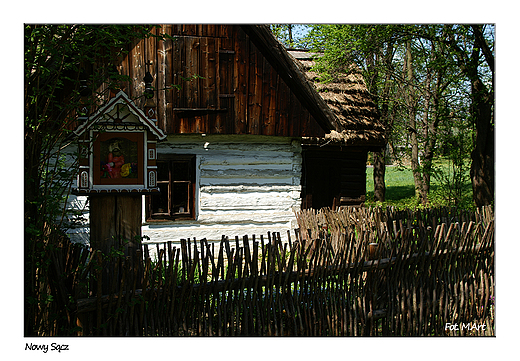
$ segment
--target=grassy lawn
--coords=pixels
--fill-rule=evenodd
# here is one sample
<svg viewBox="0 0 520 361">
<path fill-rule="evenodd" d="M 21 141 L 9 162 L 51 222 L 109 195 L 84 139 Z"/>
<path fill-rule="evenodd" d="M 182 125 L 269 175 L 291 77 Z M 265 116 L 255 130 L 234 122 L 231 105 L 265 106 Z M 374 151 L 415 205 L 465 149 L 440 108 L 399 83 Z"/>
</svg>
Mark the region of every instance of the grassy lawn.
<svg viewBox="0 0 520 361">
<path fill-rule="evenodd" d="M 395 206 L 399 208 L 414 208 L 419 206 L 415 194 L 413 174 L 410 167 L 396 166 L 387 166 L 385 174 L 386 194 L 386 201 L 383 205 Z M 439 206 L 448 206 L 453 205 L 449 198 L 447 190 L 432 176 L 429 198 L 432 207 Z M 366 204 L 370 206 L 378 205 L 373 200 L 374 191 L 373 178 L 373 167 L 367 167 L 366 187 L 367 191 L 367 199 Z M 467 180 L 464 185 L 464 193 L 461 205 L 464 208 L 472 207 L 472 191 L 469 176 L 466 176 Z"/>
</svg>

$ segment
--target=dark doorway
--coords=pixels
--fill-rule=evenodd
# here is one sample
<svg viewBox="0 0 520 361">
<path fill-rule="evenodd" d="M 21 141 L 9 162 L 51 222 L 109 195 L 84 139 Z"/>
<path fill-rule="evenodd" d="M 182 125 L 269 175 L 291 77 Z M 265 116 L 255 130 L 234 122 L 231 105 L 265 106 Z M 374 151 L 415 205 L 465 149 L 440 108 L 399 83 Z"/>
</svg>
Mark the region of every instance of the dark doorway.
<svg viewBox="0 0 520 361">
<path fill-rule="evenodd" d="M 338 206 L 349 205 L 359 205 L 364 203 L 366 190 L 366 167 L 367 151 L 361 148 L 347 147 L 303 147 L 302 194 L 302 208 L 312 208 L 317 209 L 327 207 L 334 208 Z"/>
</svg>

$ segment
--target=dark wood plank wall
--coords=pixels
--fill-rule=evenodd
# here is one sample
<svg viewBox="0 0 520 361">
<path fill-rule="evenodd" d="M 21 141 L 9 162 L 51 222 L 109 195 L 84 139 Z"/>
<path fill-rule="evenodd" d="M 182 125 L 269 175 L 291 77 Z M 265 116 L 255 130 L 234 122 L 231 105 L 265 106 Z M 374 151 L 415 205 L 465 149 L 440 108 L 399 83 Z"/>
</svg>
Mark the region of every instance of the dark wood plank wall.
<svg viewBox="0 0 520 361">
<path fill-rule="evenodd" d="M 323 130 L 291 91 L 276 71 L 260 52 L 239 25 L 164 25 L 158 32 L 163 32 L 175 39 L 159 40 L 152 37 L 135 44 L 121 63 L 120 74 L 131 76 L 132 83 L 126 85 L 126 90 L 139 106 L 144 106 L 144 99 L 138 97 L 143 94 L 144 84 L 142 80 L 148 69 L 154 77 L 154 86 L 158 90 L 154 99 L 157 105 L 158 123 L 159 127 L 168 134 L 187 133 L 274 135 L 279 136 L 325 136 Z M 151 60 L 153 65 L 147 65 Z"/>
<path fill-rule="evenodd" d="M 302 197 L 305 201 L 303 208 L 312 208 L 332 207 L 335 201 L 337 205 L 349 205 L 364 203 L 364 197 L 366 193 L 366 170 L 367 150 L 361 147 L 350 147 L 346 148 L 334 147 L 323 148 L 311 147 L 303 147 L 303 162 Z"/>
</svg>

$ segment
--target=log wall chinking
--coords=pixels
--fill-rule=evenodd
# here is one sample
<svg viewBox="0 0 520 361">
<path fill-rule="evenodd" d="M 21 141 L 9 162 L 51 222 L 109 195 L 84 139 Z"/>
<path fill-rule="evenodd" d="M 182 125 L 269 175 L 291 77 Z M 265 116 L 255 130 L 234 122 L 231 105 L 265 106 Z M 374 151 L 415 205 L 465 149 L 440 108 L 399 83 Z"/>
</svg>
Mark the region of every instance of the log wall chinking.
<svg viewBox="0 0 520 361">
<path fill-rule="evenodd" d="M 210 240 L 219 240 L 223 234 L 230 236 L 249 234 L 266 235 L 268 231 L 276 231 L 284 235 L 286 231 L 296 227 L 294 210 L 300 208 L 301 176 L 301 147 L 298 139 L 284 137 L 211 135 L 212 136 L 192 135 L 169 136 L 167 142 L 157 143 L 158 158 L 163 154 L 196 154 L 196 220 L 190 220 L 153 223 L 144 223 L 143 234 L 149 236 L 151 242 L 178 241 L 182 238 L 206 238 Z"/>
</svg>

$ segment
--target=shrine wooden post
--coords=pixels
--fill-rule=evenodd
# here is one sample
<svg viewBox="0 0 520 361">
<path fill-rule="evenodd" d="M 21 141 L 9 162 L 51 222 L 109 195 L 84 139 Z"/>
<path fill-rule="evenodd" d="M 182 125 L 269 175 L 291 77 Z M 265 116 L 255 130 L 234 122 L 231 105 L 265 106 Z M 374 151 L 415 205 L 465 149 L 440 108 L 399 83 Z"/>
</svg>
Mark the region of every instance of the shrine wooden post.
<svg viewBox="0 0 520 361">
<path fill-rule="evenodd" d="M 136 252 L 140 247 L 142 216 L 142 195 L 107 194 L 105 195 L 96 195 L 90 196 L 90 233 L 91 245 L 93 249 L 100 250 L 106 255 L 110 254 L 111 249 L 124 249 L 124 256 L 133 258 Z"/>
<path fill-rule="evenodd" d="M 78 145 L 80 157 L 76 194 L 89 196 L 90 226 L 90 243 L 92 250 L 102 252 L 104 263 L 101 284 L 103 294 L 117 292 L 120 282 L 121 269 L 114 265 L 119 261 L 111 256 L 122 254 L 134 266 L 137 250 L 141 250 L 142 201 L 143 195 L 159 193 L 157 186 L 156 142 L 167 137 L 156 125 L 154 108 L 148 101 L 143 110 L 137 107 L 124 92 L 116 94 L 92 116 L 84 119 L 75 132 L 79 139 Z"/>
</svg>

